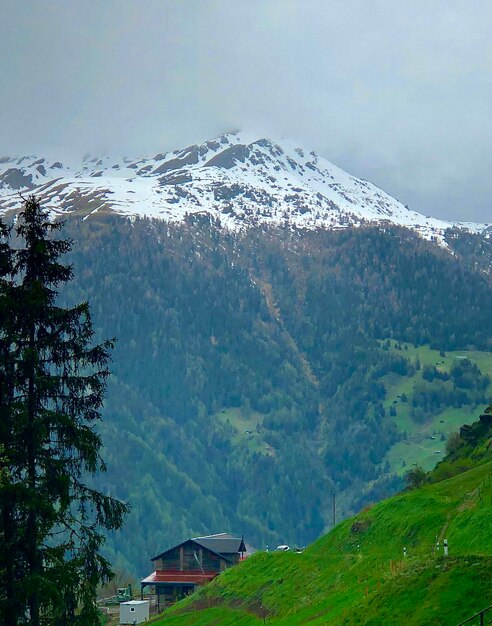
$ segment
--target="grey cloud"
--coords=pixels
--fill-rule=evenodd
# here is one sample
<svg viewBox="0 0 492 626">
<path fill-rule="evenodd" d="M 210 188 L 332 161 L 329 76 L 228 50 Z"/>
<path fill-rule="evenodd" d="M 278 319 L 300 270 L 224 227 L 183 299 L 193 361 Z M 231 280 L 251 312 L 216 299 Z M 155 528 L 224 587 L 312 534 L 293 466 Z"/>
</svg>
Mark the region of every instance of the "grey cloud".
<svg viewBox="0 0 492 626">
<path fill-rule="evenodd" d="M 492 155 L 490 151 L 492 78 L 492 7 L 488 1 L 463 2 L 456 0 L 344 0 L 93 0 L 89 2 L 25 0 L 21 2 L 0 0 L 1 81 L 0 152 L 15 153 L 54 151 L 73 152 L 151 153 L 195 143 L 232 128 L 255 128 L 263 135 L 286 136 L 314 149 L 350 172 L 371 180 L 420 212 L 453 219 L 491 221 Z"/>
</svg>

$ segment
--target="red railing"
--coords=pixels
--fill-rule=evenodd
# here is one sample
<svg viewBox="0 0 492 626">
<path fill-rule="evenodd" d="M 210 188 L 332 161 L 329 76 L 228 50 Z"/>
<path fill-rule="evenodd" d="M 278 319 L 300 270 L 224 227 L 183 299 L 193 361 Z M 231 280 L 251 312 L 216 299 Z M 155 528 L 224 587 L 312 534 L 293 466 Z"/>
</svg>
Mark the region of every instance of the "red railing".
<svg viewBox="0 0 492 626">
<path fill-rule="evenodd" d="M 181 571 L 183 570 L 156 570 L 155 572 L 140 582 L 145 584 L 166 583 L 185 583 L 202 584 L 211 580 L 217 576 L 220 572 L 205 572 L 193 570 Z"/>
</svg>

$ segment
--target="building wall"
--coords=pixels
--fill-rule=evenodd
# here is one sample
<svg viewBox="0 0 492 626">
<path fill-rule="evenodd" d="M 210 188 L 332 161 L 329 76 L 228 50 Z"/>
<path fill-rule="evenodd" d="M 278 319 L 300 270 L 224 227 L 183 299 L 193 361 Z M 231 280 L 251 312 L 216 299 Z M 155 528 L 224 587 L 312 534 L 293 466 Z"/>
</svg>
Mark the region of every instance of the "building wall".
<svg viewBox="0 0 492 626">
<path fill-rule="evenodd" d="M 134 604 L 120 603 L 120 624 L 133 624 L 135 620 L 138 625 L 149 619 L 149 602 L 145 602 L 141 604 Z"/>
<path fill-rule="evenodd" d="M 236 553 L 238 552 L 234 553 L 225 555 L 231 560 L 234 565 L 240 562 L 240 553 Z"/>
<path fill-rule="evenodd" d="M 156 570 L 180 570 L 180 548 L 173 548 L 167 552 L 163 558 L 158 559 L 155 563 Z"/>
<path fill-rule="evenodd" d="M 222 562 L 225 566 L 225 560 L 220 558 L 216 555 L 207 551 L 206 549 L 202 549 L 202 566 L 204 571 L 209 572 L 218 572 L 223 569 Z"/>
<path fill-rule="evenodd" d="M 172 570 L 177 571 L 196 571 L 217 572 L 222 571 L 228 565 L 225 560 L 192 542 L 193 541 L 189 541 L 181 546 L 169 550 L 162 558 L 158 559 L 154 562 L 156 570 L 168 571 Z"/>
</svg>

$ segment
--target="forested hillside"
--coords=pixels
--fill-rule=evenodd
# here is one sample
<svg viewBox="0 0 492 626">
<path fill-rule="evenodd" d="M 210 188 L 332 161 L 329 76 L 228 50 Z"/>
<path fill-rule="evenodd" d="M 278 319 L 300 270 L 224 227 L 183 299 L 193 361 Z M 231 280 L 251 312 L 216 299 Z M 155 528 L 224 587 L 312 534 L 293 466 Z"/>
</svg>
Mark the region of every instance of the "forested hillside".
<svg viewBox="0 0 492 626">
<path fill-rule="evenodd" d="M 405 435 L 387 398 L 397 381 L 413 380 L 424 386 L 407 394 L 407 404 L 417 409 L 406 417 L 418 426 L 453 407 L 467 412 L 486 402 L 491 393 L 488 370 L 472 359 L 443 381 L 440 398 L 428 401 L 424 377 L 442 378 L 441 369 L 426 370 L 414 355 L 421 345 L 451 355 L 457 350 L 490 353 L 492 290 L 488 273 L 489 243 L 462 242 L 458 235 L 451 242 L 454 254 L 403 229 L 368 228 L 332 231 L 257 228 L 233 234 L 221 230 L 207 218 L 196 217 L 179 226 L 137 218 L 133 223 L 109 216 L 86 221 L 69 220 L 66 229 L 77 242 L 71 257 L 77 277 L 62 297 L 67 302 L 89 299 L 98 335 L 117 338 L 103 430 L 108 471 L 103 487 L 130 502 L 133 508 L 123 533 L 108 541 L 114 564 L 145 574 L 149 558 L 167 546 L 190 535 L 230 530 L 245 534 L 248 541 L 260 547 L 286 541 L 302 545 L 314 539 L 330 524 L 332 490 L 336 490 L 340 515 L 352 512 L 400 487 L 401 480 L 387 459 L 388 453 Z"/>
</svg>

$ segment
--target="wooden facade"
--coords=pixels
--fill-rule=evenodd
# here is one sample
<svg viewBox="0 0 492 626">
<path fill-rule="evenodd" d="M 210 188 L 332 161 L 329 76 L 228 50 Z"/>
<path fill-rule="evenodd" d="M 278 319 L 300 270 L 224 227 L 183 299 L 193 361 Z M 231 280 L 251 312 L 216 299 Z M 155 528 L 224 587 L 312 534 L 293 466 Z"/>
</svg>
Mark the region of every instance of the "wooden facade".
<svg viewBox="0 0 492 626">
<path fill-rule="evenodd" d="M 143 597 L 144 589 L 150 587 L 156 596 L 157 606 L 161 609 L 187 595 L 195 589 L 197 585 L 205 584 L 214 578 L 222 571 L 239 562 L 246 549 L 243 538 L 222 533 L 217 535 L 189 539 L 173 547 L 151 559 L 156 570 L 149 576 L 141 581 L 141 592 Z"/>
<path fill-rule="evenodd" d="M 205 571 L 218 573 L 223 570 L 231 563 L 232 559 L 228 559 L 207 549 L 190 539 L 182 544 L 171 549 L 164 554 L 159 556 L 154 562 L 156 570 L 165 571 Z"/>
</svg>

